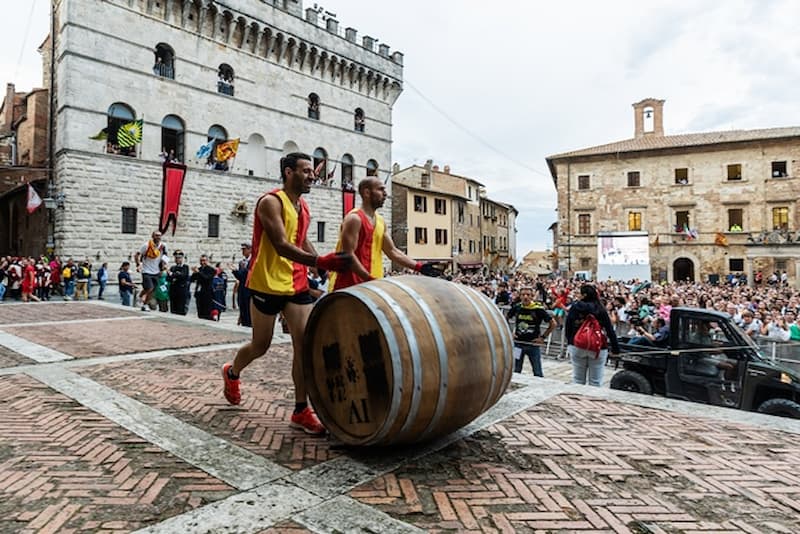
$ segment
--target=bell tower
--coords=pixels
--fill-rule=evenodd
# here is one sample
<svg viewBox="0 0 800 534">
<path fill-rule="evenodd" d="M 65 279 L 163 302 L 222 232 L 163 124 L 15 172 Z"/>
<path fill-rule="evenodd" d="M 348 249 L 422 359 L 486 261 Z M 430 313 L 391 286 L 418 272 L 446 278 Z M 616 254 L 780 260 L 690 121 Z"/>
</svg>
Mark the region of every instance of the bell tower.
<svg viewBox="0 0 800 534">
<path fill-rule="evenodd" d="M 663 107 L 665 100 L 661 100 L 648 98 L 633 104 L 635 119 L 635 138 L 651 135 L 664 136 L 663 121 Z"/>
</svg>

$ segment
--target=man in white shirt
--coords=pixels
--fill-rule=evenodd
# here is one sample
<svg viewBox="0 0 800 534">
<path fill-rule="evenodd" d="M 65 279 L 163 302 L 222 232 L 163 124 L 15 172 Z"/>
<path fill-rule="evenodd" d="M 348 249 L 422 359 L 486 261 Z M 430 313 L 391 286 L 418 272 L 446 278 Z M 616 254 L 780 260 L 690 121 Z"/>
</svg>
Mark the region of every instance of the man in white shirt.
<svg viewBox="0 0 800 534">
<path fill-rule="evenodd" d="M 153 232 L 149 241 L 142 246 L 135 256 L 136 267 L 137 271 L 142 273 L 142 290 L 140 296 L 141 311 L 149 311 L 148 302 L 155 289 L 159 277 L 161 272 L 161 263 L 168 265 L 168 258 L 166 245 L 161 240 L 161 233 L 158 231 Z"/>
</svg>

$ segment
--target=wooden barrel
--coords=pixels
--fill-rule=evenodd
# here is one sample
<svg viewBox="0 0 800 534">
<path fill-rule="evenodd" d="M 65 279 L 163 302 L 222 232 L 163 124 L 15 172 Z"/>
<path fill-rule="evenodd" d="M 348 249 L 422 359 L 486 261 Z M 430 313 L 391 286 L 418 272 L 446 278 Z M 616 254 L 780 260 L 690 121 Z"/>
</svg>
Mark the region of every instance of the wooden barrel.
<svg viewBox="0 0 800 534">
<path fill-rule="evenodd" d="M 355 445 L 381 445 L 417 442 L 442 436 L 467 424 L 494 404 L 504 393 L 511 379 L 513 359 L 513 340 L 508 324 L 494 303 L 483 295 L 463 285 L 423 276 L 400 276 L 365 283 L 325 295 L 315 306 L 307 323 L 303 360 L 305 379 L 311 400 L 319 417 L 333 436 L 345 443 Z"/>
</svg>

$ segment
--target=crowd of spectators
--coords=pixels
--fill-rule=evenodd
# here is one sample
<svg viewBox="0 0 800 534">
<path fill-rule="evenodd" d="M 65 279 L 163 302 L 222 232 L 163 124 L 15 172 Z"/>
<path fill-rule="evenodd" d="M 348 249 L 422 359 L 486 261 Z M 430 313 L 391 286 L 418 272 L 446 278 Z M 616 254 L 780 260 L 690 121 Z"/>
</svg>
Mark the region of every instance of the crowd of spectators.
<svg viewBox="0 0 800 534">
<path fill-rule="evenodd" d="M 594 283 L 619 336 L 641 336 L 646 332 L 654 336 L 668 326 L 671 307 L 679 306 L 711 309 L 729 314 L 753 339 L 777 341 L 800 341 L 800 326 L 797 321 L 800 310 L 800 290 L 789 285 L 785 273 L 776 272 L 766 276 L 756 273 L 752 287 L 742 283 L 741 277 L 726 277 L 721 284 L 694 282 L 646 283 L 613 281 L 601 281 Z M 95 273 L 90 259 L 78 260 L 41 256 L 37 257 L 0 257 L 0 300 L 45 301 L 55 298 L 85 300 L 92 292 L 92 284 L 100 284 L 103 290 L 109 277 L 105 264 Z M 451 281 L 469 286 L 487 296 L 505 310 L 519 300 L 522 287 L 532 288 L 534 300 L 544 305 L 555 319 L 559 327 L 571 303 L 579 298 L 580 286 L 587 282 L 565 278 L 537 277 L 524 274 L 482 273 L 463 273 L 447 276 Z M 98 297 L 104 298 L 101 290 Z"/>
<path fill-rule="evenodd" d="M 647 333 L 654 334 L 668 324 L 671 307 L 679 306 L 711 309 L 728 314 L 753 338 L 776 341 L 800 341 L 800 325 L 796 322 L 800 309 L 800 290 L 789 286 L 787 278 L 781 273 L 774 273 L 762 278 L 762 282 L 752 286 L 742 285 L 739 278 L 726 279 L 724 283 L 715 285 L 707 282 L 673 282 L 665 283 L 606 281 L 594 282 L 618 335 L 631 337 L 642 335 L 637 326 L 642 325 Z M 534 288 L 534 297 L 548 308 L 559 323 L 565 309 L 579 297 L 579 288 L 586 282 L 561 278 L 543 279 L 522 274 L 510 275 L 492 273 L 487 275 L 479 274 L 457 274 L 451 280 L 473 287 L 503 307 L 518 301 L 521 287 Z"/>
</svg>

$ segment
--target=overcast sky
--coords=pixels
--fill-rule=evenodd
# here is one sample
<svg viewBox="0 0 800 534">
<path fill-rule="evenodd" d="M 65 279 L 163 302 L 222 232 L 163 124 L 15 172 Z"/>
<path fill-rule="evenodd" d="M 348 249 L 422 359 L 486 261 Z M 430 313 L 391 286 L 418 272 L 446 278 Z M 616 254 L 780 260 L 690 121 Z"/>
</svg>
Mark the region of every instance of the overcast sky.
<svg viewBox="0 0 800 534">
<path fill-rule="evenodd" d="M 799 0 L 731 0 L 569 1 L 405 0 L 391 3 L 377 0 L 326 0 L 318 4 L 337 15 L 341 27 L 351 26 L 404 53 L 405 90 L 394 107 L 393 160 L 403 167 L 431 159 L 441 166 L 449 164 L 454 173 L 474 177 L 486 185 L 490 198 L 513 204 L 518 210 L 518 255 L 552 246 L 547 227 L 556 220 L 556 194 L 545 160 L 548 155 L 633 137 L 633 103 L 647 97 L 665 99 L 664 126 L 667 134 L 800 125 L 800 32 L 796 31 L 800 13 Z M 22 91 L 41 84 L 41 65 L 36 49 L 48 32 L 48 0 L 4 1 L 6 20 L 19 21 L 3 29 L 0 45 L 0 73 Z M 25 35 L 31 5 L 34 11 L 26 40 Z"/>
</svg>

